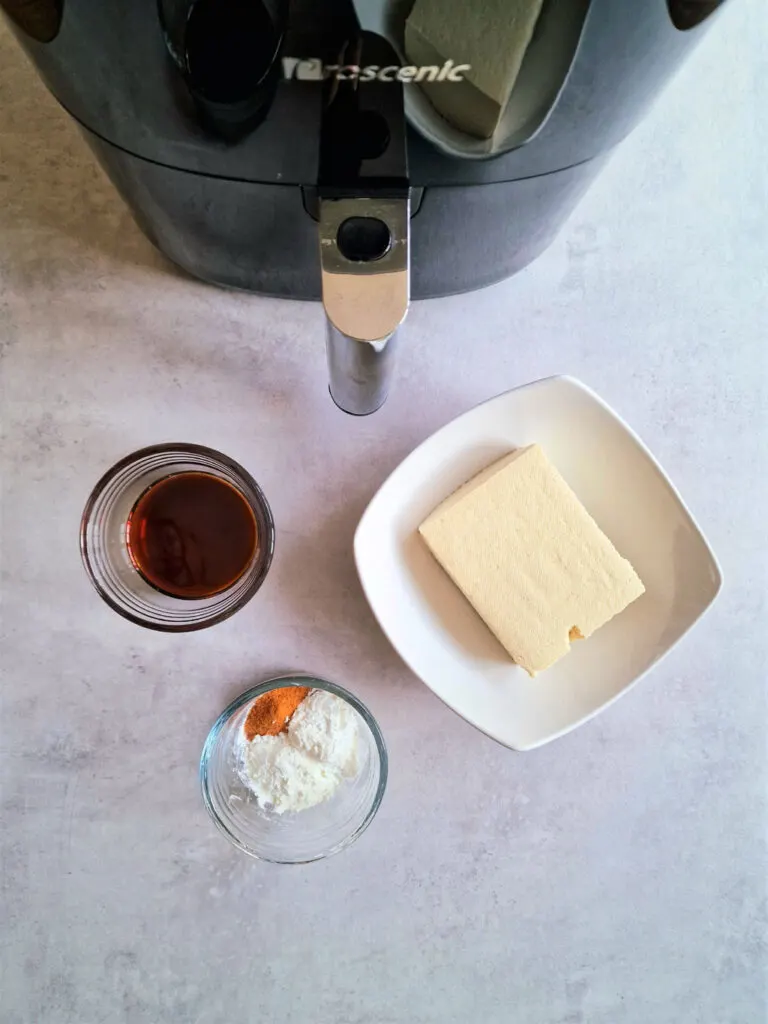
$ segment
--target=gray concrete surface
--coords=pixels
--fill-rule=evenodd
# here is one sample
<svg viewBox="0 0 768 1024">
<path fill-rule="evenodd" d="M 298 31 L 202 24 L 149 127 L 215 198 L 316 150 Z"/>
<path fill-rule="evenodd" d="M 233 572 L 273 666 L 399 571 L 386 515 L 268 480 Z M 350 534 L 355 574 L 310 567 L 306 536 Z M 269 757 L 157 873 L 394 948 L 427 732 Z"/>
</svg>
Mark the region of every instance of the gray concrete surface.
<svg viewBox="0 0 768 1024">
<path fill-rule="evenodd" d="M 39 83 L 5 29 L 0 28 L 0 352 L 2 356 L 2 863 L 0 1018 L 4 1024 L 305 1024 L 756 1024 L 766 1020 L 766 629 L 766 331 L 767 325 L 765 8 L 762 0 L 734 3 L 636 133 L 623 145 L 549 253 L 517 278 L 481 293 L 416 305 L 410 316 L 395 393 L 380 414 L 360 421 L 344 417 L 327 398 L 320 308 L 226 293 L 181 277 L 142 237 L 70 122 Z M 722 560 L 726 588 L 709 616 L 647 680 L 592 724 L 534 753 L 516 756 L 470 729 L 409 674 L 378 629 L 356 580 L 351 551 L 352 530 L 369 497 L 400 459 L 435 428 L 487 396 L 539 376 L 571 372 L 601 393 L 635 427 L 674 478 Z M 127 451 L 160 440 L 198 441 L 225 450 L 256 474 L 272 502 L 280 534 L 273 571 L 259 598 L 226 624 L 186 638 L 149 633 L 120 620 L 93 593 L 80 566 L 76 535 L 82 504 L 97 476 Z M 198 796 L 197 761 L 208 728 L 225 703 L 248 683 L 283 668 L 308 668 L 354 688 L 378 716 L 391 749 L 391 784 L 380 814 L 361 842 L 340 857 L 304 868 L 283 869 L 251 862 L 229 847 L 209 823 Z"/>
</svg>

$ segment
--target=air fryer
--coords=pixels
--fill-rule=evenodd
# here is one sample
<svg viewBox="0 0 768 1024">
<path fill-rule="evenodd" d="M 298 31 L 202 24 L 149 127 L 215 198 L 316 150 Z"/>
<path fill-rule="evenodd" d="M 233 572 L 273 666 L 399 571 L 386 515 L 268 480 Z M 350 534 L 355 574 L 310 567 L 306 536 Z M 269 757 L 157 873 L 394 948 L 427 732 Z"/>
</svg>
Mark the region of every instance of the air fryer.
<svg viewBox="0 0 768 1024">
<path fill-rule="evenodd" d="M 717 0 L 464 0 L 69 0 L 0 0 L 9 23 L 51 92 L 79 124 L 90 146 L 147 237 L 169 258 L 194 276 L 224 286 L 289 298 L 322 299 L 326 313 L 330 391 L 338 406 L 353 414 L 370 414 L 387 398 L 398 335 L 411 300 L 479 288 L 517 272 L 547 247 L 612 150 L 633 127 L 714 17 Z"/>
</svg>

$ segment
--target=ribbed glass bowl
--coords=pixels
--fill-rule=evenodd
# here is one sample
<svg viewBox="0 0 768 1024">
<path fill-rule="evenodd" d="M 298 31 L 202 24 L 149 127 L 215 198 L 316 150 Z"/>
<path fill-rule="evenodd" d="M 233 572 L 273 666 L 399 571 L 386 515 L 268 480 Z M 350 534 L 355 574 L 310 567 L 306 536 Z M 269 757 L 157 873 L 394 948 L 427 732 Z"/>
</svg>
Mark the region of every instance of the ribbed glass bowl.
<svg viewBox="0 0 768 1024">
<path fill-rule="evenodd" d="M 333 855 L 352 844 L 368 826 L 379 808 L 386 786 L 388 761 L 384 740 L 375 719 L 358 698 L 336 684 L 309 676 L 292 675 L 269 680 L 244 692 L 225 709 L 214 724 L 204 745 L 200 765 L 200 779 L 204 803 L 216 826 L 240 850 L 258 859 L 285 864 L 307 863 Z M 327 691 L 345 700 L 358 716 L 358 772 L 354 778 L 344 780 L 330 799 L 305 810 L 279 814 L 260 806 L 256 797 L 240 778 L 240 747 L 244 723 L 253 700 L 271 690 L 288 686 L 306 686 Z"/>
<path fill-rule="evenodd" d="M 242 466 L 220 452 L 196 444 L 168 443 L 144 448 L 122 459 L 99 480 L 88 499 L 81 519 L 80 545 L 83 564 L 94 587 L 108 605 L 127 619 L 139 625 L 156 630 L 172 632 L 194 631 L 221 622 L 244 606 L 260 588 L 270 567 L 275 544 L 275 527 L 267 499 L 258 484 Z M 226 590 L 206 598 L 182 598 L 164 593 L 146 581 L 133 564 L 127 545 L 127 526 L 132 510 L 143 493 L 155 483 L 172 475 L 191 471 L 200 472 L 223 479 L 242 496 L 251 508 L 257 524 L 259 544 L 243 574 Z"/>
</svg>

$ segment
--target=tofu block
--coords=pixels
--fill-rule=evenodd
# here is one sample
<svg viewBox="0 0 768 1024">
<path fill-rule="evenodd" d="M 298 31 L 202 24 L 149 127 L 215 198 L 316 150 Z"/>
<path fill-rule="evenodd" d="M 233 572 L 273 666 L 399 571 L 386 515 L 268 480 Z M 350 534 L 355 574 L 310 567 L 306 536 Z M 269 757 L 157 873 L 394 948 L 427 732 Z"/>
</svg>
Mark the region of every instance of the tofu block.
<svg viewBox="0 0 768 1024">
<path fill-rule="evenodd" d="M 537 444 L 514 451 L 486 468 L 437 507 L 418 529 L 430 551 L 516 663 L 532 676 L 552 665 L 570 650 L 571 640 L 586 638 L 644 593 L 645 588 L 631 564 L 620 555 Z"/>
<path fill-rule="evenodd" d="M 543 0 L 477 0 L 471 4 L 451 0 L 416 0 L 405 25 L 405 50 L 409 61 L 416 66 L 440 66 L 449 59 L 458 64 L 470 64 L 462 82 L 419 81 L 431 103 L 445 119 L 469 134 L 483 138 L 491 137 L 503 113 L 517 78 L 541 10 Z"/>
</svg>

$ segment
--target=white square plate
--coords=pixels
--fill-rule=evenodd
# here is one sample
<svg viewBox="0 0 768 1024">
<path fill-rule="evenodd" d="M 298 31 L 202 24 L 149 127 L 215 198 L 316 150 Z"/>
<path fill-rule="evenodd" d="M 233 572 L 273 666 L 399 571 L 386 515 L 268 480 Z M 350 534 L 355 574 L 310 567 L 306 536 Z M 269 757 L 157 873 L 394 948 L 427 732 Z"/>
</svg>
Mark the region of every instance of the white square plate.
<svg viewBox="0 0 768 1024">
<path fill-rule="evenodd" d="M 489 736 L 516 750 L 529 750 L 566 733 L 608 706 L 666 654 L 713 602 L 721 586 L 721 573 L 711 548 L 665 473 L 629 427 L 596 395 L 573 378 L 559 377 L 538 381 L 493 398 L 446 425 L 412 452 L 384 483 L 361 518 L 354 540 L 355 559 L 362 586 L 382 629 L 405 662 L 449 707 Z M 416 528 L 441 501 L 481 469 L 511 449 L 538 442 L 620 553 L 631 561 L 647 588 L 644 595 L 535 680 L 515 665 L 426 548 Z"/>
</svg>

